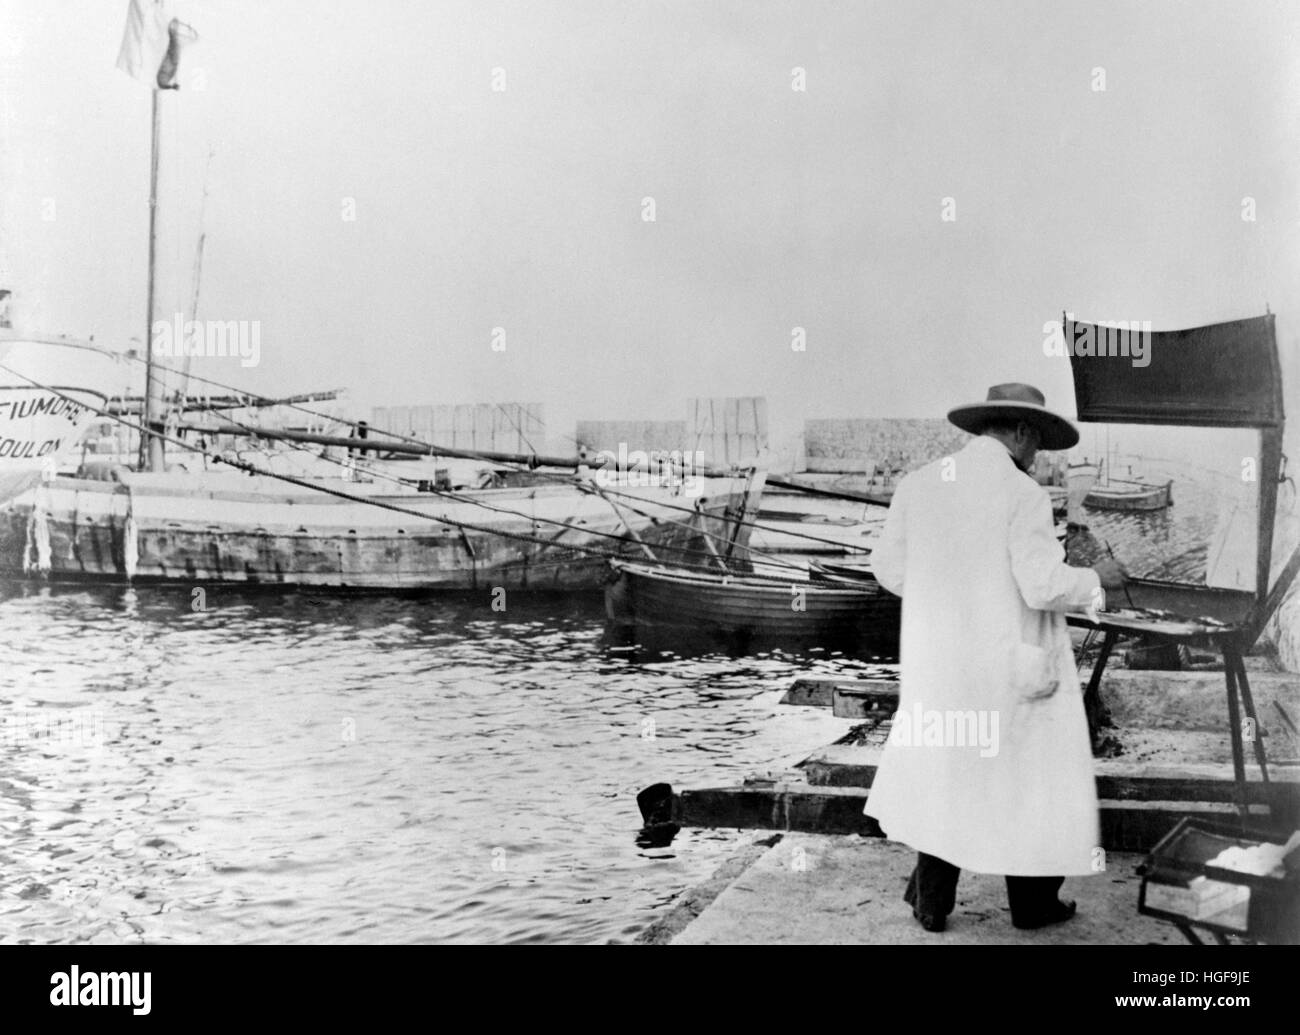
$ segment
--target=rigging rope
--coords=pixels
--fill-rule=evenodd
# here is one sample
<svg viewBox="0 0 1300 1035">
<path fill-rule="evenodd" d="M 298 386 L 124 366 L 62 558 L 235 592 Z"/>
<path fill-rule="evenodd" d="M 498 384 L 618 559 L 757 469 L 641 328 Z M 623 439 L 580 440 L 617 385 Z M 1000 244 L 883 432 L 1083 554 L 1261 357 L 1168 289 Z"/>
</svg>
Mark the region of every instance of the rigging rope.
<svg viewBox="0 0 1300 1035">
<path fill-rule="evenodd" d="M 297 403 L 276 401 L 200 375 L 191 374 L 190 378 L 257 401 L 275 403 L 308 415 L 335 422 L 356 430 L 361 422 L 315 410 Z M 846 550 L 866 550 L 840 541 L 792 530 L 774 528 L 757 521 L 735 518 L 733 522 L 745 528 L 775 533 Z M 457 450 L 482 462 L 521 472 L 531 473 L 536 477 L 562 484 L 572 484 L 569 476 L 554 474 L 521 464 L 487 458 L 473 450 Z M 368 434 L 379 434 L 398 442 L 432 448 L 431 444 L 417 438 L 367 424 Z M 610 495 L 643 502 L 642 498 L 610 486 L 602 486 L 603 491 Z M 692 508 L 662 502 L 656 505 L 693 516 L 697 512 Z M 763 555 L 774 563 L 786 563 L 771 555 Z M 138 356 L 130 355 L 130 359 L 142 363 L 147 361 Z M 719 540 L 725 541 L 725 537 L 706 532 Z M 231 419 L 231 423 L 240 423 Z"/>
<path fill-rule="evenodd" d="M 452 501 L 476 506 L 531 522 L 548 524 L 626 543 L 631 541 L 628 536 L 579 526 L 557 519 L 532 515 L 506 507 L 496 506 L 480 498 L 467 496 L 454 491 L 433 489 L 429 493 Z M 654 524 L 666 524 L 685 529 L 688 533 L 730 545 L 728 537 L 691 523 L 649 514 L 629 504 L 626 509 Z M 686 566 L 702 570 L 711 570 L 713 553 L 689 547 L 656 544 L 657 549 L 670 551 Z M 352 470 L 351 458 L 343 460 L 322 453 L 318 454 L 302 443 L 286 442 L 290 449 L 301 452 L 347 470 Z M 563 484 L 589 495 L 600 495 L 602 491 L 560 475 Z M 372 477 L 399 485 L 410 484 L 403 479 L 369 467 L 366 472 Z M 769 557 L 771 563 L 804 572 L 803 566 L 783 558 Z M 229 417 L 229 422 L 237 425 L 255 437 L 259 429 Z M 684 559 L 693 556 L 700 559 L 700 564 L 687 564 Z M 655 501 L 655 506 L 678 509 L 662 501 Z M 631 494 L 620 494 L 642 503 L 647 501 Z M 689 513 L 699 516 L 703 511 L 691 509 Z"/>
<path fill-rule="evenodd" d="M 607 559 L 622 559 L 623 552 L 606 550 L 578 543 L 558 544 L 558 536 L 554 539 L 487 526 L 452 518 L 446 515 L 431 514 L 377 499 L 365 497 L 260 467 L 241 459 L 222 456 L 168 435 L 132 422 L 117 414 L 104 413 L 111 419 L 143 436 L 150 435 L 187 451 L 200 454 L 217 463 L 225 464 L 250 474 L 267 477 L 338 498 L 426 520 L 435 521 L 456 528 L 552 548 L 572 550 Z M 626 545 L 635 545 L 635 540 L 628 536 L 600 531 L 506 510 L 510 514 L 530 521 L 562 524 L 585 534 L 614 539 Z M 58 389 L 41 383 L 0 363 L 0 369 L 19 377 L 36 387 L 60 398 L 76 401 Z M 656 544 L 660 549 L 675 553 L 703 555 L 701 551 Z M 712 564 L 683 562 L 680 566 L 703 571 L 715 571 Z M 469 499 L 456 501 L 481 506 L 481 500 Z"/>
</svg>

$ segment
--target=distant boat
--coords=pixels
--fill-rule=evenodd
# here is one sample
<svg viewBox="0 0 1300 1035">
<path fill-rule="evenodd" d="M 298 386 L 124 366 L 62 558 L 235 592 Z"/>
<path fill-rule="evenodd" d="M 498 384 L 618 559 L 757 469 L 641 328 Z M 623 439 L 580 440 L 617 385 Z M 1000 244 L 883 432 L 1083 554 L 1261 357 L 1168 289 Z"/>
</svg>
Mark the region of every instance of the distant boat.
<svg viewBox="0 0 1300 1035">
<path fill-rule="evenodd" d="M 1117 479 L 1107 476 L 1105 480 L 1094 485 L 1083 498 L 1084 506 L 1095 509 L 1118 511 L 1152 511 L 1168 508 L 1172 503 L 1172 480 L 1159 484 L 1127 479 Z"/>
<path fill-rule="evenodd" d="M 869 574 L 862 578 L 833 577 L 825 581 L 701 572 L 632 562 L 611 561 L 617 578 L 606 589 L 606 610 L 611 623 L 653 630 L 679 630 L 683 635 L 702 634 L 782 646 L 847 646 L 874 644 L 897 646 L 901 600 L 884 590 Z"/>
<path fill-rule="evenodd" d="M 1103 487 L 1095 488 L 1085 496 L 1084 505 L 1090 508 L 1117 511 L 1153 511 L 1168 508 L 1172 502 L 1171 490 L 1172 480 L 1162 485 L 1135 483 L 1127 485 L 1115 482 Z"/>
</svg>

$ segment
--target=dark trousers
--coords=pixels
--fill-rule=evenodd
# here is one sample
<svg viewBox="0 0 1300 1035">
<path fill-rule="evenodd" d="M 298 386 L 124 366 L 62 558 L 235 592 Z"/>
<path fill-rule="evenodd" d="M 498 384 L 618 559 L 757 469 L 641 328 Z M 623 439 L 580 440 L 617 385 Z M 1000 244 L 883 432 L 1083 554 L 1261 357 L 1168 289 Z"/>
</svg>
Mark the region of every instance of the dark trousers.
<svg viewBox="0 0 1300 1035">
<path fill-rule="evenodd" d="M 919 852 L 917 863 L 909 879 L 903 899 L 920 913 L 936 917 L 947 917 L 955 908 L 955 895 L 960 869 L 940 858 Z M 1005 880 L 1013 922 L 1029 923 L 1050 910 L 1058 900 L 1057 895 L 1064 881 L 1064 877 L 1035 877 L 1007 876 Z"/>
</svg>

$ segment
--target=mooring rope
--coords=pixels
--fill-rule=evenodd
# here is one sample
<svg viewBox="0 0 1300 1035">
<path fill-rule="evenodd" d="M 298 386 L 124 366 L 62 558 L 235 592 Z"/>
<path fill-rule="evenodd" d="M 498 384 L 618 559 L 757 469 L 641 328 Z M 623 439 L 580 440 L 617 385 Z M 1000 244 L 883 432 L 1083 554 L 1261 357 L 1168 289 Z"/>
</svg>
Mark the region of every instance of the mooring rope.
<svg viewBox="0 0 1300 1035">
<path fill-rule="evenodd" d="M 316 410 L 301 404 L 284 402 L 246 392 L 234 386 L 195 374 L 189 374 L 191 379 L 238 394 L 259 402 L 286 406 L 301 413 L 344 425 L 355 431 L 359 429 L 362 422 Z M 743 520 L 739 517 L 733 520 L 742 527 L 788 536 L 845 550 L 866 549 L 804 532 L 776 528 L 754 520 Z M 561 484 L 573 484 L 567 476 L 540 471 L 521 464 L 493 459 L 471 450 L 457 450 L 485 463 L 523 472 Z M 433 456 L 431 444 L 415 437 L 367 424 L 367 432 L 380 434 L 397 442 L 430 448 Z M 602 486 L 603 491 L 614 496 L 644 502 L 641 498 L 611 486 Z M 695 509 L 660 501 L 658 506 L 692 515 L 696 513 Z M 791 562 L 785 562 L 769 554 L 763 554 L 765 559 L 798 567 Z M 138 356 L 131 355 L 127 357 L 136 362 L 147 362 Z M 711 533 L 705 533 L 725 542 L 727 538 Z M 247 426 L 228 417 L 229 422 Z M 576 442 L 571 436 L 563 436 L 568 440 Z"/>
<path fill-rule="evenodd" d="M 181 449 L 202 455 L 216 463 L 224 464 L 253 475 L 259 475 L 348 501 L 440 523 L 463 530 L 525 542 L 544 547 L 572 550 L 607 559 L 621 559 L 624 554 L 579 543 L 562 544 L 554 539 L 482 525 L 453 518 L 444 514 L 431 514 L 381 500 L 369 498 L 260 467 L 241 459 L 222 456 L 161 432 L 127 420 L 121 415 L 105 413 L 107 417 L 142 435 L 152 435 Z M 0 368 L 57 397 L 75 401 L 63 392 L 0 363 Z M 624 544 L 635 545 L 635 540 L 627 536 L 561 523 L 584 534 L 614 539 Z M 713 565 L 683 561 L 680 566 L 703 571 L 713 571 Z M 699 554 L 703 552 L 683 547 L 660 547 L 672 553 Z M 546 521 L 560 523 L 553 519 L 534 518 L 520 512 L 506 512 L 530 521 Z M 479 500 L 465 500 L 475 505 L 481 505 Z"/>
</svg>

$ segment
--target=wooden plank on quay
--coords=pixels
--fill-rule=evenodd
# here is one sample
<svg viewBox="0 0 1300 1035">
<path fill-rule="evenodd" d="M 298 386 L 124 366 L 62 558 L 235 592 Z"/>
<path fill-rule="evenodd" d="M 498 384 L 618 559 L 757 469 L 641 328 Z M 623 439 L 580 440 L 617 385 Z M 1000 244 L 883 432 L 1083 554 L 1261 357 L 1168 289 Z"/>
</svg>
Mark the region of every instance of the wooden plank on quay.
<svg viewBox="0 0 1300 1035">
<path fill-rule="evenodd" d="M 770 786 L 707 788 L 686 790 L 674 795 L 672 819 L 681 826 L 749 829 L 796 830 L 825 833 L 858 833 L 864 836 L 883 836 L 875 820 L 862 814 L 867 795 L 862 789 L 828 787 L 811 789 L 801 784 L 794 785 L 778 783 Z"/>
<path fill-rule="evenodd" d="M 873 719 L 880 720 L 891 719 L 898 706 L 898 685 L 886 683 L 883 688 L 872 688 L 836 686 L 832 690 L 832 713 L 835 717 L 855 719 Z"/>
<path fill-rule="evenodd" d="M 778 703 L 801 706 L 824 707 L 833 707 L 836 688 L 867 693 L 891 693 L 897 698 L 898 682 L 889 680 L 867 680 L 816 678 L 799 678 L 794 681 Z"/>
<path fill-rule="evenodd" d="M 867 837 L 885 836 L 874 819 L 862 813 L 868 795 L 863 788 L 809 787 L 782 783 L 766 786 L 691 789 L 673 795 L 672 820 L 680 826 L 798 831 L 823 834 L 857 834 Z M 1233 804 L 1186 801 L 1123 802 L 1103 801 L 1100 807 L 1101 847 L 1108 851 L 1148 851 L 1184 817 L 1192 816 L 1213 822 L 1229 821 L 1238 814 Z M 1260 806 L 1250 806 L 1257 825 L 1267 820 L 1267 810 Z"/>
<path fill-rule="evenodd" d="M 1232 766 L 1211 764 L 1152 765 L 1113 759 L 1096 759 L 1094 763 L 1098 799 L 1120 801 L 1155 801 L 1168 800 L 1216 803 L 1230 803 L 1236 800 Z M 812 787 L 870 787 L 883 749 L 875 745 L 830 745 L 801 762 L 798 766 Z M 1271 783 L 1264 783 L 1257 768 L 1247 768 L 1247 802 L 1260 805 L 1269 804 L 1282 816 L 1300 816 L 1300 766 L 1275 766 L 1270 769 Z"/>
</svg>

